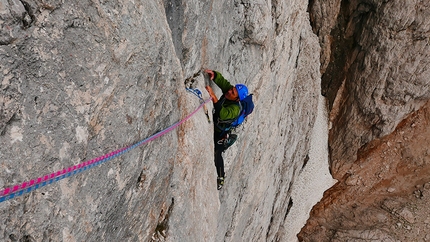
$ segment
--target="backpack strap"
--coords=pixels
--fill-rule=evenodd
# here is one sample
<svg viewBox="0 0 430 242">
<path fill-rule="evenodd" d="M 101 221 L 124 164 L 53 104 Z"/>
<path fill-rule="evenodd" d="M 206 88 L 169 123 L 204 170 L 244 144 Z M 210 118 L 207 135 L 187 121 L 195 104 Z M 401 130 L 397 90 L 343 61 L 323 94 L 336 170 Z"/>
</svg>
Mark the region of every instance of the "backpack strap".
<svg viewBox="0 0 430 242">
<path fill-rule="evenodd" d="M 218 117 L 218 123 L 223 124 L 228 124 L 232 123 L 239 118 L 242 113 L 244 110 L 242 106 L 241 102 L 237 102 L 238 105 L 240 109 L 239 111 L 239 115 L 235 118 L 226 120 L 220 120 Z"/>
<path fill-rule="evenodd" d="M 215 124 L 217 128 L 224 132 L 229 130 L 233 127 L 232 126 L 231 124 L 238 120 L 244 110 L 240 101 L 236 103 L 239 106 L 240 110 L 239 109 L 239 114 L 236 118 L 232 119 L 224 120 L 220 120 L 219 117 L 217 118 L 216 123 L 214 119 L 214 124 Z"/>
</svg>

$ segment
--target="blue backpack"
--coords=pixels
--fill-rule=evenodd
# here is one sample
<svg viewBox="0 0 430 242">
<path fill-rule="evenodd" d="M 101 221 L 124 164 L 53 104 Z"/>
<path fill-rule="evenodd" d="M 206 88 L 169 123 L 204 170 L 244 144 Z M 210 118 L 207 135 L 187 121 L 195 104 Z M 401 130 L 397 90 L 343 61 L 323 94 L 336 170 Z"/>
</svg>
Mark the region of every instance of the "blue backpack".
<svg viewBox="0 0 430 242">
<path fill-rule="evenodd" d="M 245 119 L 248 115 L 252 113 L 254 108 L 254 104 L 252 100 L 252 94 L 250 94 L 244 99 L 239 102 L 240 110 L 241 110 L 239 115 L 231 124 L 232 128 L 239 126 Z"/>
</svg>

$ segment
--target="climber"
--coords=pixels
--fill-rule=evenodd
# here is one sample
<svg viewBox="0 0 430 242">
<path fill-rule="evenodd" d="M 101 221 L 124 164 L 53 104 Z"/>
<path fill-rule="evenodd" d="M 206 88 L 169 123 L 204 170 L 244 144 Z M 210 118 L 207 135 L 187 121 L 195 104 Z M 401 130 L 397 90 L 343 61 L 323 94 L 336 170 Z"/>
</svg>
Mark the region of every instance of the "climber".
<svg viewBox="0 0 430 242">
<path fill-rule="evenodd" d="M 240 121 L 240 124 L 249 112 L 245 114 L 245 109 L 241 106 L 241 101 L 253 95 L 248 95 L 248 89 L 244 84 L 231 85 L 219 72 L 211 70 L 204 70 L 209 76 L 210 80 L 213 80 L 218 87 L 222 90 L 223 94 L 219 99 L 217 97 L 210 86 L 206 86 L 206 89 L 212 99 L 214 106 L 213 114 L 214 130 L 215 164 L 218 176 L 217 181 L 217 189 L 220 190 L 224 184 L 225 173 L 224 172 L 224 162 L 222 154 L 236 139 L 236 135 L 230 133 L 232 126 L 237 126 Z M 240 119 L 241 116 L 244 116 Z M 238 119 L 242 120 L 238 121 Z M 253 103 L 252 108 L 253 110 Z"/>
</svg>

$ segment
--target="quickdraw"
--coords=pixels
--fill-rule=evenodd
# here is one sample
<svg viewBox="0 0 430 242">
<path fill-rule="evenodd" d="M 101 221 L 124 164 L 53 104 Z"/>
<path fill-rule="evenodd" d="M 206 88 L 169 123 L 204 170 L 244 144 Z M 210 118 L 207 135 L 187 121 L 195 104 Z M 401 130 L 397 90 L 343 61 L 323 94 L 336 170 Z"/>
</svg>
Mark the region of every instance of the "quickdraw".
<svg viewBox="0 0 430 242">
<path fill-rule="evenodd" d="M 200 102 L 200 104 L 204 103 L 204 99 L 202 97 L 202 93 L 199 89 L 195 88 L 194 89 L 192 88 L 186 88 L 186 90 L 195 95 L 199 98 Z M 210 118 L 209 116 L 207 107 L 204 104 L 203 108 L 209 124 L 210 122 L 211 124 Z"/>
</svg>

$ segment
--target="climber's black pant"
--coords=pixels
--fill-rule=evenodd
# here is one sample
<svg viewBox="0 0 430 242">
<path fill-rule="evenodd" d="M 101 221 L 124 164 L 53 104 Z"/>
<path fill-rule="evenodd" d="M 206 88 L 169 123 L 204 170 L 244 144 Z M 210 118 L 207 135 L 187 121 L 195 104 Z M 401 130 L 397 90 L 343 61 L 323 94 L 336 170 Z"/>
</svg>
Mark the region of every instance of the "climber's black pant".
<svg viewBox="0 0 430 242">
<path fill-rule="evenodd" d="M 214 156 L 215 165 L 217 172 L 218 177 L 223 177 L 225 176 L 224 169 L 224 161 L 222 155 L 222 154 L 226 149 L 222 141 L 219 140 L 221 140 L 225 137 L 226 133 L 222 134 L 219 132 L 215 131 L 214 134 Z"/>
</svg>

